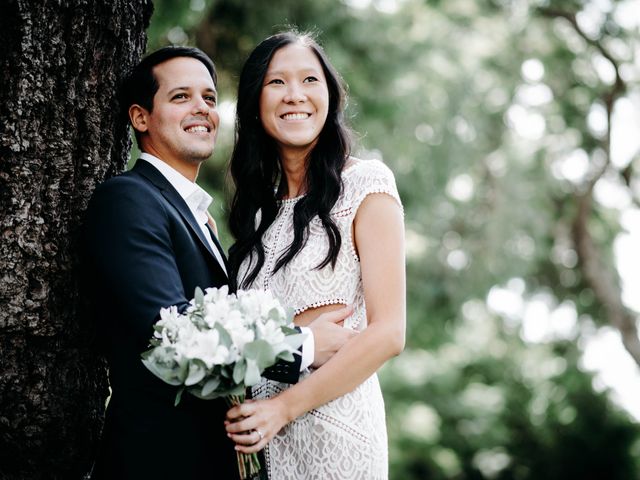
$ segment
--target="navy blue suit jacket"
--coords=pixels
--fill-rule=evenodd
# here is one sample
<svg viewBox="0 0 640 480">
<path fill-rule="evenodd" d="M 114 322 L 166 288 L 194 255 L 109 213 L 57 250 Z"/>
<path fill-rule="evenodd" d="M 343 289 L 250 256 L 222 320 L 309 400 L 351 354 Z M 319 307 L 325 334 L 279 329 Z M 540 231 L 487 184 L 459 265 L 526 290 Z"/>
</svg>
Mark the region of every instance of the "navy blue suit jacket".
<svg viewBox="0 0 640 480">
<path fill-rule="evenodd" d="M 223 422 L 227 407 L 224 400 L 203 401 L 185 393 L 179 406 L 174 406 L 176 388 L 164 383 L 146 369 L 140 359 L 140 354 L 147 349 L 160 308 L 175 305 L 185 308 L 196 287 L 219 287 L 228 283 L 228 278 L 211 251 L 209 245 L 185 202 L 161 173 L 148 162 L 139 160 L 132 170 L 106 181 L 96 189 L 88 208 L 85 224 L 83 245 L 85 270 L 100 342 L 107 359 L 112 393 L 107 410 L 102 442 L 94 470 L 93 479 L 169 479 L 176 480 L 237 479 L 236 458 L 232 443 L 226 435 Z M 297 381 L 299 361 L 284 370 L 282 381 Z"/>
</svg>

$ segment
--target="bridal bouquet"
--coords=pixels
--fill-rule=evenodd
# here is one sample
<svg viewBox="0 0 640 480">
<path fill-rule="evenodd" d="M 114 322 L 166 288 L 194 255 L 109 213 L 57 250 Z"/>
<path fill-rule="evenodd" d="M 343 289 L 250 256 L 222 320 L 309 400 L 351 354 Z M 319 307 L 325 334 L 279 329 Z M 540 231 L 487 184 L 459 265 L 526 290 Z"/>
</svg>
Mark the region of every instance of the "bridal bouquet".
<svg viewBox="0 0 640 480">
<path fill-rule="evenodd" d="M 238 291 L 235 295 L 228 292 L 228 287 L 219 288 L 196 289 L 195 295 L 185 313 L 178 313 L 176 306 L 161 309 L 160 319 L 155 325 L 155 332 L 150 341 L 152 348 L 142 354 L 142 362 L 154 374 L 167 383 L 179 387 L 175 404 L 179 403 L 184 390 L 201 399 L 225 397 L 230 405 L 243 403 L 246 389 L 258 383 L 264 370 L 280 360 L 293 361 L 293 356 L 305 338 L 295 330 L 292 323 L 293 312 L 287 312 L 277 299 L 268 292 L 257 290 Z M 238 462 L 241 478 L 251 478 L 259 472 L 260 467 L 257 456 L 238 453 Z"/>
</svg>

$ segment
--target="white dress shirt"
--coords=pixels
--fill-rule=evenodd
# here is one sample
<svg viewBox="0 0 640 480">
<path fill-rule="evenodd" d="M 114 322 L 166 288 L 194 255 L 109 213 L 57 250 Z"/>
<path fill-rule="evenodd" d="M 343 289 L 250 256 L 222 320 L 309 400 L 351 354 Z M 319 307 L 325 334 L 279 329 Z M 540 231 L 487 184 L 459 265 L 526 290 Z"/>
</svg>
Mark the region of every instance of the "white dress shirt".
<svg viewBox="0 0 640 480">
<path fill-rule="evenodd" d="M 175 189 L 184 200 L 197 222 L 205 237 L 214 255 L 224 272 L 228 274 L 221 253 L 216 246 L 211 236 L 211 231 L 207 228 L 208 218 L 207 211 L 213 199 L 207 192 L 194 182 L 191 181 L 161 159 L 145 152 L 141 152 L 140 158 L 154 166 L 167 180 Z M 301 332 L 306 334 L 302 349 L 302 356 L 300 370 L 305 370 L 313 363 L 315 346 L 313 332 L 307 327 L 301 327 Z"/>
</svg>

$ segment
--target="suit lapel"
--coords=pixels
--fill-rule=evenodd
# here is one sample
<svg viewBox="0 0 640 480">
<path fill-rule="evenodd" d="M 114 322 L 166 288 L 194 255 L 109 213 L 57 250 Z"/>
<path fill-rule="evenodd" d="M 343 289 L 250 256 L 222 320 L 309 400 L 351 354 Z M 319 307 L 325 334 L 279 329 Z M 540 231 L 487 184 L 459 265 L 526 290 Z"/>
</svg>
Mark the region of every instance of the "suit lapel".
<svg viewBox="0 0 640 480">
<path fill-rule="evenodd" d="M 148 162 L 138 160 L 133 168 L 135 172 L 140 174 L 146 178 L 158 188 L 169 203 L 178 211 L 185 222 L 189 227 L 193 235 L 198 238 L 200 242 L 205 248 L 208 254 L 207 256 L 210 261 L 222 275 L 226 278 L 227 276 L 211 249 L 211 247 L 205 237 L 203 232 L 197 223 L 187 204 L 167 179 L 152 165 Z M 221 247 L 216 238 L 212 232 L 212 237 L 216 245 L 219 249 L 226 266 L 226 258 Z"/>
<path fill-rule="evenodd" d="M 223 249 L 217 237 L 217 236 L 209 224 L 207 222 L 206 226 L 210 234 L 212 239 L 218 250 L 222 259 L 223 259 L 224 265 L 227 272 L 229 271 L 229 267 L 227 258 Z"/>
</svg>

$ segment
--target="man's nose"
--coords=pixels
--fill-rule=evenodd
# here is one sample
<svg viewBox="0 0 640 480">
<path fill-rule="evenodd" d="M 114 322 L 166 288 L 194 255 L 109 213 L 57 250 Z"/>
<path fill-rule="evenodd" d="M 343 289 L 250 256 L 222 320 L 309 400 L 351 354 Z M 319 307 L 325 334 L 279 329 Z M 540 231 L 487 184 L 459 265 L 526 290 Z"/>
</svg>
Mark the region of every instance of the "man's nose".
<svg viewBox="0 0 640 480">
<path fill-rule="evenodd" d="M 194 96 L 194 110 L 193 108 L 194 113 L 204 114 L 207 115 L 212 108 L 212 106 L 207 103 L 204 98 L 200 96 L 196 96 L 195 98 Z"/>
</svg>

